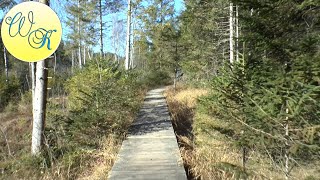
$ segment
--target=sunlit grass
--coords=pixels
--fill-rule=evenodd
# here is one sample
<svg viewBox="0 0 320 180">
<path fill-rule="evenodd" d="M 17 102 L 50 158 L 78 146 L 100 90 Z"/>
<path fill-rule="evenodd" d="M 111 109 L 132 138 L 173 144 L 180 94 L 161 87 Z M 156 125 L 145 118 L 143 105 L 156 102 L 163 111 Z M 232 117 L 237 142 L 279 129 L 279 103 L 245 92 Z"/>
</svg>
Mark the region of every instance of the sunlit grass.
<svg viewBox="0 0 320 180">
<path fill-rule="evenodd" d="M 269 157 L 260 153 L 258 150 L 250 149 L 245 171 L 242 166 L 242 148 L 236 147 L 232 127 L 226 122 L 221 121 L 214 116 L 215 109 L 208 110 L 204 105 L 199 104 L 198 98 L 208 95 L 209 91 L 205 89 L 198 89 L 179 86 L 176 91 L 172 88 L 167 88 L 166 95 L 168 104 L 180 146 L 180 151 L 184 161 L 185 166 L 189 172 L 189 179 L 202 179 L 206 180 L 217 179 L 266 179 L 284 179 L 284 175 Z M 314 161 L 314 165 L 296 167 L 293 169 L 291 179 L 317 179 L 319 172 L 317 169 L 318 163 Z"/>
</svg>

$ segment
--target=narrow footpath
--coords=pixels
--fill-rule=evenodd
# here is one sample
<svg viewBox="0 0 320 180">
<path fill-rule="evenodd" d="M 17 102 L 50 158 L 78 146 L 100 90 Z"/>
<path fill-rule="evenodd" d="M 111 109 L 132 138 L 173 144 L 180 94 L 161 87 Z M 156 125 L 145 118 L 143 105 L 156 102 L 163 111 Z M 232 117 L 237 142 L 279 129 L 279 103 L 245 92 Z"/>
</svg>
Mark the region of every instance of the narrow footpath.
<svg viewBox="0 0 320 180">
<path fill-rule="evenodd" d="M 109 175 L 108 179 L 113 180 L 185 180 L 187 179 L 177 142 L 172 125 L 165 97 L 162 94 L 165 89 L 156 89 L 148 92 L 143 105 L 136 119 L 130 128 L 128 137 L 123 143 L 115 163 Z"/>
</svg>

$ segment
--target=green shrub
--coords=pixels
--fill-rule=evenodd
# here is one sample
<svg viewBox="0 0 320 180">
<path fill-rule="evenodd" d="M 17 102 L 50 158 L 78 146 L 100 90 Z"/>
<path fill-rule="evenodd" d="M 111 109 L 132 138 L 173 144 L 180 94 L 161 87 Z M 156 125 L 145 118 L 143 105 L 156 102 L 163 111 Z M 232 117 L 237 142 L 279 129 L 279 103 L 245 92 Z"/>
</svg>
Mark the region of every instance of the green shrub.
<svg viewBox="0 0 320 180">
<path fill-rule="evenodd" d="M 19 80 L 15 77 L 11 77 L 8 82 L 8 84 L 5 79 L 5 78 L 1 76 L 0 79 L 0 110 L 4 110 L 3 109 L 7 104 L 8 106 L 9 101 L 16 100 L 18 100 L 20 92 L 21 92 L 20 84 Z"/>
<path fill-rule="evenodd" d="M 130 116 L 139 109 L 139 100 L 142 88 L 141 84 L 137 83 L 136 73 L 124 73 L 109 65 L 101 62 L 98 67 L 96 63 L 89 64 L 85 70 L 80 71 L 66 83 L 66 89 L 69 95 L 68 98 L 68 106 L 70 111 L 70 115 L 66 122 L 66 126 L 71 142 L 88 146 L 93 147 L 97 146 L 99 139 L 103 136 L 110 134 L 122 134 L 126 130 L 130 123 Z"/>
<path fill-rule="evenodd" d="M 154 87 L 164 86 L 168 85 L 173 84 L 173 80 L 170 76 L 168 72 L 164 71 L 157 70 L 153 71 L 149 71 L 141 74 L 139 78 L 140 83 L 146 85 L 146 86 L 151 88 Z"/>
</svg>

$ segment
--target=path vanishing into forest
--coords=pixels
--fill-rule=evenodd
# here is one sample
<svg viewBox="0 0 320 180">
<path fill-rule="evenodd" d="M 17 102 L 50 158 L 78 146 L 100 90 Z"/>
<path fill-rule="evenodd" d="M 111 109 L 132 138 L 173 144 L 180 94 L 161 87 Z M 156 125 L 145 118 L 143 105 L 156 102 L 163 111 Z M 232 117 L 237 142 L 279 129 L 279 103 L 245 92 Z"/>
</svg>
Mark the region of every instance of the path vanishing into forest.
<svg viewBox="0 0 320 180">
<path fill-rule="evenodd" d="M 108 179 L 113 180 L 129 180 L 133 179 L 146 180 L 185 180 L 187 179 L 180 154 L 175 134 L 172 125 L 165 97 L 162 94 L 165 89 L 156 89 L 148 92 L 143 105 L 136 119 L 130 128 L 128 137 L 123 143 L 115 163 L 109 175 Z"/>
</svg>

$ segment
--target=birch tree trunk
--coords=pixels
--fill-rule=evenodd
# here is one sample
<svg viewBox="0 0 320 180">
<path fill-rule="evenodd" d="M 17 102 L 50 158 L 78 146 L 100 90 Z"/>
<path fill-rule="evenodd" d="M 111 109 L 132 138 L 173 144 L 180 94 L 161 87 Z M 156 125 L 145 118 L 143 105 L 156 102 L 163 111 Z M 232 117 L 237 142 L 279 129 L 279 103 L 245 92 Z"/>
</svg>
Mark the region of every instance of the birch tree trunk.
<svg viewBox="0 0 320 180">
<path fill-rule="evenodd" d="M 234 62 L 234 38 L 233 40 L 234 34 L 234 24 L 233 9 L 233 3 L 230 3 L 230 7 L 228 8 L 230 8 L 229 17 L 229 35 L 230 51 L 230 56 L 229 60 L 231 64 Z"/>
<path fill-rule="evenodd" d="M 132 33 L 131 31 L 132 37 L 131 47 L 130 64 L 130 69 L 132 69 L 136 67 L 134 53 L 135 55 L 135 43 L 134 45 L 135 41 L 134 42 L 135 38 L 135 34 L 134 31 L 135 27 L 134 18 L 133 19 L 134 15 L 134 11 L 132 12 L 131 10 L 131 15 L 132 17 L 131 16 L 132 31 L 131 29 Z"/>
<path fill-rule="evenodd" d="M 35 86 L 34 90 L 33 103 L 33 121 L 32 142 L 32 154 L 37 154 L 40 152 L 43 141 L 45 119 L 46 105 L 47 83 L 47 67 L 46 69 L 47 61 L 43 60 L 36 63 Z"/>
<path fill-rule="evenodd" d="M 56 53 L 54 53 L 54 67 L 53 71 L 54 69 L 54 75 L 56 73 L 57 59 Z"/>
<path fill-rule="evenodd" d="M 71 58 L 71 64 L 72 62 L 71 67 L 71 71 L 73 74 L 74 64 L 74 52 L 72 49 Z"/>
<path fill-rule="evenodd" d="M 289 157 L 290 159 L 289 152 L 289 119 L 288 115 L 289 111 L 288 106 L 288 101 L 286 101 L 286 112 L 287 116 L 285 118 L 285 139 L 286 137 L 285 146 L 286 146 L 285 149 L 285 155 L 284 153 L 285 159 L 285 170 L 284 168 L 285 175 L 285 179 L 288 180 L 289 178 Z"/>
<path fill-rule="evenodd" d="M 81 70 L 82 66 L 81 51 L 81 34 L 80 30 L 81 32 L 80 21 L 80 14 L 78 14 L 78 33 L 79 37 L 78 48 L 78 53 L 79 67 Z M 78 11 L 80 8 L 80 0 L 78 0 Z"/>
<path fill-rule="evenodd" d="M 83 63 L 85 66 L 86 62 L 86 48 L 84 44 L 83 49 Z"/>
<path fill-rule="evenodd" d="M 35 85 L 36 81 L 35 83 L 36 77 L 35 79 L 36 73 L 36 62 L 31 62 L 30 65 L 31 71 L 30 75 L 31 73 L 31 79 L 32 83 L 31 81 L 32 88 L 31 86 L 32 95 L 32 99 L 34 99 L 35 91 Z"/>
<path fill-rule="evenodd" d="M 92 48 L 89 47 L 87 52 L 88 54 L 88 55 L 89 60 L 93 60 L 92 59 L 90 52 L 90 49 Z"/>
<path fill-rule="evenodd" d="M 6 83 L 10 82 L 9 81 L 8 72 L 8 62 L 6 50 L 5 45 L 3 48 L 4 57 L 5 69 L 6 79 Z"/>
<path fill-rule="evenodd" d="M 120 62 L 118 58 L 118 52 L 120 48 L 117 46 L 120 46 L 119 39 L 119 31 L 117 31 L 116 33 L 116 37 L 115 52 L 115 62 L 116 60 L 117 64 L 120 64 Z"/>
<path fill-rule="evenodd" d="M 99 0 L 99 21 L 100 25 L 99 23 L 100 27 L 100 55 L 102 58 L 104 53 L 103 44 L 103 26 L 102 11 L 102 0 Z"/>
<path fill-rule="evenodd" d="M 131 36 L 131 0 L 128 0 L 128 5 L 127 22 L 127 26 L 126 43 L 126 54 L 125 65 L 125 69 L 128 70 L 130 69 L 130 59 L 131 47 L 130 43 L 131 44 L 130 40 Z"/>
<path fill-rule="evenodd" d="M 40 153 L 41 147 L 43 143 L 45 120 L 46 107 L 47 85 L 47 78 L 48 72 L 46 67 L 47 65 L 47 60 L 43 60 L 38 62 L 33 64 L 32 72 L 33 71 L 34 73 L 34 69 L 36 63 L 36 66 L 36 71 L 35 76 L 32 77 L 36 79 L 31 82 L 35 83 L 34 85 L 33 106 L 33 120 L 32 141 L 31 152 L 34 156 Z M 39 2 L 49 5 L 49 4 L 48 0 L 39 0 Z"/>
<path fill-rule="evenodd" d="M 239 7 L 240 6 L 236 5 L 236 16 L 235 20 L 236 34 L 236 62 L 239 62 Z"/>
</svg>

